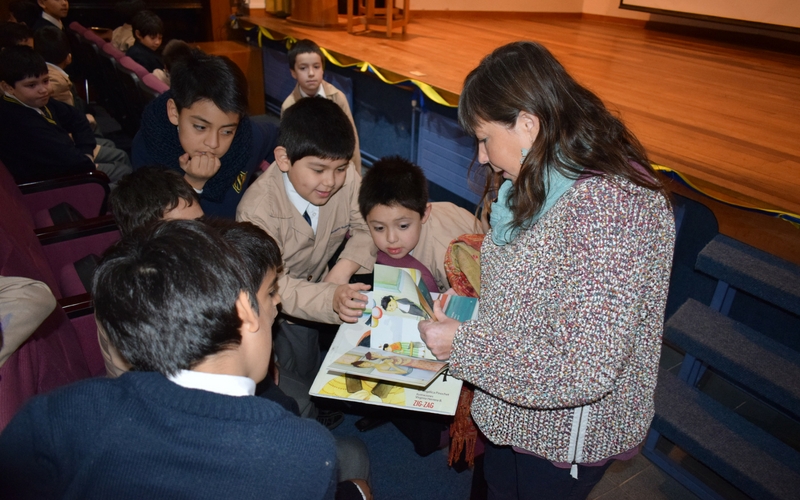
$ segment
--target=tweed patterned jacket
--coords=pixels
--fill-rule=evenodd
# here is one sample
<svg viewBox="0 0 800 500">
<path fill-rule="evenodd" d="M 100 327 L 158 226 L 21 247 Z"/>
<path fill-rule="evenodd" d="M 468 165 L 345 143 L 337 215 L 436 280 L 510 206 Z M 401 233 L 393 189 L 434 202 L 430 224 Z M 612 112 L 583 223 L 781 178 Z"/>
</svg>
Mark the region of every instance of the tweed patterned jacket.
<svg viewBox="0 0 800 500">
<path fill-rule="evenodd" d="M 664 196 L 623 180 L 594 177 L 574 185 L 540 220 L 506 246 L 496 246 L 490 237 L 485 238 L 481 255 L 481 296 L 479 320 L 464 322 L 455 334 L 450 373 L 477 386 L 471 414 L 482 432 L 495 444 L 516 446 L 555 462 L 592 463 L 632 449 L 644 440 L 654 413 L 653 401 L 675 236 L 674 219 Z"/>
</svg>

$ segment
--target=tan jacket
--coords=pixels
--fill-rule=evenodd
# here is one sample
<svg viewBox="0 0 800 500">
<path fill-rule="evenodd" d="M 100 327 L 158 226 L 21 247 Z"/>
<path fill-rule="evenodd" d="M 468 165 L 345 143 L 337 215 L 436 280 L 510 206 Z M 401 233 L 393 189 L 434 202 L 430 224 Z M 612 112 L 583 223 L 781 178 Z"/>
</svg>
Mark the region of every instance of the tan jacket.
<svg viewBox="0 0 800 500">
<path fill-rule="evenodd" d="M 322 84 L 327 99 L 331 100 L 339 106 L 345 113 L 353 126 L 356 141 L 354 155 L 353 153 L 352 161 L 360 174 L 361 170 L 360 143 L 358 138 L 358 134 L 350 108 L 346 96 L 337 88 L 328 82 L 323 80 Z M 299 85 L 296 84 L 294 89 L 290 95 L 286 98 L 281 107 L 281 117 L 287 108 L 288 108 L 304 96 L 300 93 Z"/>
<path fill-rule="evenodd" d="M 451 241 L 457 237 L 466 234 L 482 234 L 483 231 L 479 220 L 468 211 L 449 202 L 434 202 L 432 206 L 431 213 L 427 221 L 422 226 L 419 242 L 413 251 L 413 257 L 417 259 L 431 271 L 441 293 L 450 288 L 446 275 L 444 264 L 445 255 Z"/>
<path fill-rule="evenodd" d="M 278 282 L 283 311 L 288 315 L 298 318 L 334 324 L 342 322 L 332 308 L 334 291 L 338 285 L 318 282 L 327 274 L 327 264 L 343 241 L 349 229 L 351 236 L 339 257 L 358 263 L 366 273 L 372 271 L 377 253 L 366 224 L 360 214 L 357 200 L 360 183 L 360 176 L 351 163 L 348 168 L 344 185 L 320 210 L 316 237 L 308 224 L 290 201 L 285 191 L 282 173 L 274 162 L 247 190 L 237 208 L 236 219 L 240 221 L 250 221 L 267 231 L 276 241 L 281 249 L 284 261 L 284 271 Z"/>
<path fill-rule="evenodd" d="M 126 52 L 135 42 L 132 26 L 126 23 L 121 26 L 113 30 L 111 41 L 112 45 L 123 52 Z"/>
<path fill-rule="evenodd" d="M 52 98 L 65 103 L 71 106 L 74 106 L 74 98 L 71 91 L 71 82 L 69 77 L 55 67 L 48 65 L 48 72 L 50 79 L 50 86 L 52 94 Z"/>
<path fill-rule="evenodd" d="M 41 282 L 21 277 L 8 277 L 0 276 L 0 325 L 2 332 L 2 344 L 0 348 L 0 367 L 4 364 L 13 353 L 25 342 L 50 315 L 56 306 L 56 300 L 48 286 Z"/>
</svg>

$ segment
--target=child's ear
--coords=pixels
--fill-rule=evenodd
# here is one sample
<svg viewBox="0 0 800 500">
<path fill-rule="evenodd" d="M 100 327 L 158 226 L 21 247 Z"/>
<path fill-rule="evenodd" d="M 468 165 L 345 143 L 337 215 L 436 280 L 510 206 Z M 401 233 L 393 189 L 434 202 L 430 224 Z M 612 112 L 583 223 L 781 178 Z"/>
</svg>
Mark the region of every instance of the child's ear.
<svg viewBox="0 0 800 500">
<path fill-rule="evenodd" d="M 285 147 L 281 146 L 277 146 L 274 150 L 274 154 L 277 164 L 279 168 L 282 172 L 288 172 L 291 166 L 291 162 L 288 157 L 288 154 Z"/>
<path fill-rule="evenodd" d="M 143 36 L 141 34 L 140 30 L 135 30 L 134 33 L 135 38 L 138 40 L 142 40 Z"/>
<path fill-rule="evenodd" d="M 241 331 L 242 329 L 242 334 L 250 332 L 257 332 L 260 327 L 258 319 L 258 315 L 255 311 L 250 301 L 249 295 L 246 291 L 241 291 L 235 303 L 238 315 L 242 322 Z"/>
<path fill-rule="evenodd" d="M 423 215 L 421 219 L 421 224 L 425 224 L 429 217 L 432 209 L 432 204 L 427 202 L 426 207 L 426 208 Z"/>
<path fill-rule="evenodd" d="M 173 125 L 178 126 L 179 124 L 179 112 L 175 103 L 173 99 L 169 99 L 167 103 L 167 112 L 169 120 Z"/>
<path fill-rule="evenodd" d="M 0 87 L 3 91 L 4 92 L 13 94 L 14 90 L 14 87 L 9 85 L 9 84 L 4 81 L 0 81 Z"/>
<path fill-rule="evenodd" d="M 290 71 L 291 75 L 293 79 L 297 80 L 296 70 L 295 72 L 294 68 L 291 68 Z"/>
<path fill-rule="evenodd" d="M 72 55 L 73 54 L 69 53 L 66 59 L 66 64 L 67 66 L 71 64 L 72 62 Z"/>
</svg>

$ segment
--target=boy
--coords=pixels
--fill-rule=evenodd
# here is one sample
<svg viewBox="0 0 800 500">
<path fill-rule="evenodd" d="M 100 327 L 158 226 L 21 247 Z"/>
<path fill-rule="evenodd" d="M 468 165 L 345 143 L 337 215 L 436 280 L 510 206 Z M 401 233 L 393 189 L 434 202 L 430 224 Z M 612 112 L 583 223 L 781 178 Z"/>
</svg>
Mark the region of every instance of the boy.
<svg viewBox="0 0 800 500">
<path fill-rule="evenodd" d="M 292 77 L 296 80 L 297 84 L 292 92 L 284 101 L 281 108 L 281 116 L 291 106 L 302 98 L 319 96 L 333 101 L 345 112 L 353 129 L 355 137 L 355 147 L 352 160 L 359 173 L 361 172 L 361 161 L 358 134 L 346 96 L 332 84 L 323 80 L 324 73 L 325 59 L 319 46 L 311 40 L 305 39 L 297 42 L 288 52 L 289 65 Z"/>
<path fill-rule="evenodd" d="M 86 112 L 87 106 L 77 95 L 70 77 L 65 70 L 72 62 L 72 54 L 66 33 L 53 26 L 48 26 L 38 30 L 34 35 L 35 49 L 46 61 L 50 78 L 51 97 L 55 99 L 75 107 L 85 113 L 86 117 L 95 133 L 97 142 L 103 147 L 116 147 L 113 141 L 99 137 L 96 120 L 92 114 Z"/>
<path fill-rule="evenodd" d="M 18 184 L 99 169 L 107 174 L 112 185 L 131 171 L 130 163 L 124 151 L 98 146 L 89 123 L 84 115 L 72 106 L 50 98 L 49 75 L 45 59 L 28 46 L 15 46 L 0 51 L 0 87 L 5 94 L 0 101 L 0 158 L 12 174 Z"/>
<path fill-rule="evenodd" d="M 266 230 L 278 242 L 285 259 L 285 272 L 280 281 L 283 297 L 283 313 L 293 318 L 331 324 L 341 321 L 354 322 L 360 318 L 367 297 L 358 292 L 369 289 L 368 285 L 347 283 L 356 271 L 371 272 L 374 262 L 376 249 L 357 207 L 357 195 L 361 178 L 349 160 L 353 153 L 355 138 L 347 116 L 336 104 L 326 99 L 310 98 L 301 100 L 285 111 L 281 124 L 275 163 L 247 190 L 237 210 L 237 220 L 250 221 Z M 277 357 L 281 370 L 281 378 L 292 377 L 307 387 L 301 392 L 284 391 L 297 400 L 304 416 L 311 416 L 316 412 L 308 397 L 308 390 L 319 368 L 318 325 L 303 326 L 293 321 L 282 321 L 275 340 Z M 328 271 L 328 263 L 343 242 L 349 230 L 350 235 L 335 265 Z"/>
<path fill-rule="evenodd" d="M 252 396 L 256 383 L 266 376 L 271 350 L 271 329 L 280 299 L 277 293 L 276 272 L 280 265 L 280 249 L 267 237 L 261 251 L 268 267 L 258 289 L 250 285 L 238 252 L 211 228 L 199 221 L 165 221 L 125 237 L 107 253 L 94 277 L 93 295 L 97 320 L 134 369 L 118 378 L 87 380 L 31 401 L 14 419 L 0 436 L 0 490 L 10 497 L 161 498 L 334 498 L 336 452 L 331 434 L 315 422 L 297 418 L 273 402 Z"/>
<path fill-rule="evenodd" d="M 46 26 L 55 26 L 59 29 L 64 30 L 63 20 L 68 15 L 69 9 L 69 5 L 68 0 L 38 0 L 38 4 L 42 10 L 41 15 L 36 21 L 32 27 L 34 32 Z"/>
<path fill-rule="evenodd" d="M 190 53 L 179 59 L 171 70 L 171 89 L 152 101 L 144 110 L 139 131 L 133 139 L 132 156 L 134 168 L 157 164 L 178 171 L 200 196 L 200 203 L 205 214 L 233 219 L 237 206 L 252 174 L 273 149 L 277 138 L 277 128 L 266 124 L 252 122 L 247 116 L 247 81 L 241 70 L 227 58 L 206 54 L 194 48 Z"/>
<path fill-rule="evenodd" d="M 135 15 L 147 8 L 144 0 L 128 0 L 115 3 L 115 10 L 125 22 L 121 25 L 113 30 L 111 41 L 112 45 L 123 52 L 126 52 L 136 41 L 131 23 Z"/>
<path fill-rule="evenodd" d="M 29 0 L 13 0 L 8 4 L 9 16 L 8 20 L 12 22 L 25 24 L 27 27 L 32 29 L 35 23 L 40 17 L 40 9 L 37 4 Z"/>
<path fill-rule="evenodd" d="M 130 57 L 150 72 L 164 69 L 162 58 L 157 51 L 162 42 L 163 32 L 163 23 L 159 16 L 153 12 L 148 10 L 143 10 L 134 16 L 132 22 L 133 33 L 136 40 L 134 44 L 126 51 L 126 55 Z"/>
<path fill-rule="evenodd" d="M 479 221 L 467 211 L 448 202 L 428 203 L 428 183 L 421 168 L 402 158 L 394 156 L 378 160 L 364 176 L 358 198 L 360 211 L 366 221 L 375 244 L 378 248 L 377 262 L 388 265 L 421 268 L 416 263 L 421 264 L 423 275 L 429 270 L 436 287 L 425 281 L 431 291 L 444 292 L 450 288 L 444 267 L 445 254 L 451 241 L 462 234 L 483 234 Z"/>
<path fill-rule="evenodd" d="M 24 24 L 13 22 L 2 22 L 0 25 L 0 50 L 17 45 L 26 45 L 32 48 L 34 47 L 33 31 Z"/>
<path fill-rule="evenodd" d="M 123 235 L 131 233 L 135 229 L 159 220 L 193 220 L 201 218 L 204 214 L 197 194 L 178 172 L 161 167 L 142 167 L 120 181 L 109 197 L 110 208 Z"/>
</svg>

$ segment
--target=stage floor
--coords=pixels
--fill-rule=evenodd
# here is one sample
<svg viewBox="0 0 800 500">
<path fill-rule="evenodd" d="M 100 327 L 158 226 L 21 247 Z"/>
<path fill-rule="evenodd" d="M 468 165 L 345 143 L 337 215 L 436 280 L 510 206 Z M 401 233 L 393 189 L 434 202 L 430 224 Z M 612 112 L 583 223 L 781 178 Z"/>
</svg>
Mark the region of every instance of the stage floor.
<svg viewBox="0 0 800 500">
<path fill-rule="evenodd" d="M 636 23 L 617 23 L 568 15 L 481 13 L 412 12 L 412 21 L 404 36 L 397 32 L 390 40 L 381 29 L 356 35 L 347 34 L 343 25 L 328 29 L 301 26 L 264 14 L 255 14 L 242 20 L 268 28 L 273 34 L 312 39 L 346 61 L 368 61 L 391 77 L 418 79 L 433 86 L 452 102 L 456 102 L 466 75 L 491 49 L 519 39 L 537 40 L 549 48 L 577 80 L 595 92 L 611 109 L 616 110 L 646 147 L 652 160 L 685 174 L 703 190 L 733 203 L 800 213 L 800 56 L 649 30 Z"/>
</svg>

